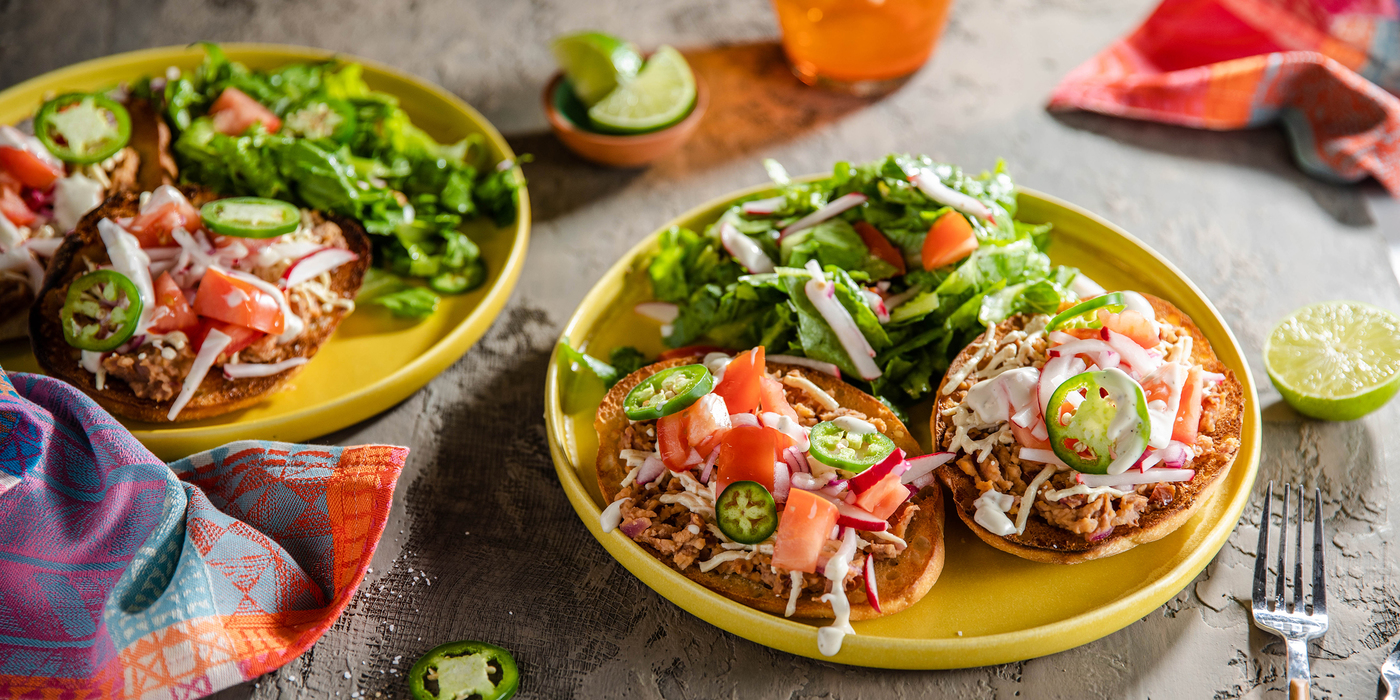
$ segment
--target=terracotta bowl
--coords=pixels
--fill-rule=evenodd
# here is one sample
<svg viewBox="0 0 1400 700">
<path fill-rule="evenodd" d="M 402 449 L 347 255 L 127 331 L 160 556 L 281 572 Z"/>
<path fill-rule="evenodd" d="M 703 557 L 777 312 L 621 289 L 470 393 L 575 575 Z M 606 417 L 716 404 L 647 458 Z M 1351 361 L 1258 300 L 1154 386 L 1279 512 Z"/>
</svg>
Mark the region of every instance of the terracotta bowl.
<svg viewBox="0 0 1400 700">
<path fill-rule="evenodd" d="M 569 149 L 582 158 L 602 165 L 627 168 L 643 166 L 678 149 L 696 130 L 708 106 L 708 89 L 702 78 L 696 73 L 696 102 L 689 115 L 676 124 L 657 131 L 633 135 L 617 135 L 597 133 L 583 129 L 561 110 L 555 99 L 559 93 L 564 77 L 560 71 L 547 84 L 543 93 L 544 110 L 555 134 Z"/>
</svg>

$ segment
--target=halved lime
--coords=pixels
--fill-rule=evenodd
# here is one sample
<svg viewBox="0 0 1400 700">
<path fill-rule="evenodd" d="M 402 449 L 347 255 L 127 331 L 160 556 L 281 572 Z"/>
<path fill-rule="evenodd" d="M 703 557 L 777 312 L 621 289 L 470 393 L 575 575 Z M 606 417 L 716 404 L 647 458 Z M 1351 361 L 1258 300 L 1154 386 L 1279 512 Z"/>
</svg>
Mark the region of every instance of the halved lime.
<svg viewBox="0 0 1400 700">
<path fill-rule="evenodd" d="M 561 36 L 553 41 L 551 47 L 558 63 L 570 81 L 578 98 L 587 106 L 592 106 L 618 87 L 619 83 L 626 81 L 637 75 L 643 64 L 643 59 L 635 46 L 616 37 L 595 31 L 587 31 Z"/>
<path fill-rule="evenodd" d="M 695 80 L 690 68 L 682 55 L 672 47 L 663 45 L 649 59 L 636 78 L 623 84 L 589 109 L 589 117 L 595 127 L 602 131 L 621 133 L 639 133 L 657 130 L 684 119 L 694 105 L 696 94 Z"/>
<path fill-rule="evenodd" d="M 1400 318 L 1385 310 L 1359 302 L 1325 302 L 1304 307 L 1283 320 L 1273 329 L 1264 346 L 1265 367 L 1273 383 L 1288 404 L 1304 415 L 1326 420 L 1352 420 L 1370 413 L 1390 400 L 1400 388 Z"/>
</svg>

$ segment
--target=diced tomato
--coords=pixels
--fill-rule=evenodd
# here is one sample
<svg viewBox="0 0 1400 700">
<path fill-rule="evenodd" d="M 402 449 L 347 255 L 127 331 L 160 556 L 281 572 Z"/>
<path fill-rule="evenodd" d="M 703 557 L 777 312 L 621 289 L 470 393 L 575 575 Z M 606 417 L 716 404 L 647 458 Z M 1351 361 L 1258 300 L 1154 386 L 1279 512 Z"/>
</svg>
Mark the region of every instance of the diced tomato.
<svg viewBox="0 0 1400 700">
<path fill-rule="evenodd" d="M 7 172 L 26 186 L 44 190 L 52 186 L 56 180 L 64 175 L 62 168 L 47 162 L 26 150 L 0 145 L 0 168 Z"/>
<path fill-rule="evenodd" d="M 934 270 L 961 260 L 977 249 L 978 244 L 973 227 L 963 215 L 955 211 L 949 211 L 937 219 L 931 226 L 923 244 L 921 252 L 921 261 L 925 270 Z"/>
<path fill-rule="evenodd" d="M 723 378 L 713 391 L 723 398 L 731 414 L 750 413 L 759 407 L 761 386 L 760 379 L 764 377 L 765 361 L 765 351 L 763 345 L 740 353 L 726 367 Z"/>
<path fill-rule="evenodd" d="M 248 282 L 225 274 L 211 267 L 205 274 L 200 284 L 193 306 L 199 315 L 251 328 L 271 334 L 282 334 L 285 321 L 278 302 L 271 294 Z"/>
<path fill-rule="evenodd" d="M 657 447 L 666 466 L 673 471 L 685 471 L 689 468 L 686 464 L 689 457 L 690 449 L 686 441 L 685 413 L 683 411 L 662 417 L 657 424 Z"/>
<path fill-rule="evenodd" d="M 1203 386 L 1204 376 L 1200 367 L 1192 366 L 1189 370 L 1182 392 L 1171 439 L 1193 446 L 1197 438 L 1202 411 Z"/>
<path fill-rule="evenodd" d="M 37 215 L 26 205 L 17 188 L 6 187 L 0 186 L 0 214 L 17 226 L 29 226 L 37 219 Z"/>
<path fill-rule="evenodd" d="M 219 356 L 218 361 L 224 361 L 266 335 L 265 333 L 246 327 L 206 318 L 200 318 L 199 323 L 190 339 L 192 348 L 197 354 L 210 330 L 216 329 L 230 337 L 230 343 Z"/>
<path fill-rule="evenodd" d="M 281 121 L 275 114 L 247 94 L 234 87 L 227 87 L 210 107 L 209 113 L 213 118 L 215 130 L 221 133 L 234 136 L 241 135 L 256 123 L 261 122 L 268 133 L 275 133 L 280 129 Z"/>
<path fill-rule="evenodd" d="M 1159 334 L 1153 323 L 1140 313 L 1131 309 L 1127 309 L 1117 314 L 1112 314 L 1101 308 L 1098 313 L 1098 317 L 1103 326 L 1114 332 L 1127 336 L 1137 344 L 1148 349 L 1155 348 L 1159 342 Z"/>
<path fill-rule="evenodd" d="M 774 437 L 777 432 L 766 427 L 742 425 L 729 429 L 720 444 L 720 453 L 716 462 L 716 494 L 721 494 L 728 485 L 734 482 L 749 480 L 761 484 L 771 492 L 774 486 L 774 476 L 776 445 Z"/>
<path fill-rule="evenodd" d="M 713 352 L 728 352 L 724 349 L 716 346 L 702 345 L 691 345 L 664 351 L 659 355 L 658 360 L 661 361 L 673 359 L 681 357 L 688 357 L 694 355 L 703 355 Z"/>
<path fill-rule="evenodd" d="M 881 520 L 888 519 L 910 495 L 909 489 L 901 483 L 901 477 L 892 473 L 884 477 L 873 486 L 857 495 L 855 504 Z"/>
<path fill-rule="evenodd" d="M 136 237 L 143 248 L 171 246 L 175 244 L 172 234 L 176 228 L 183 228 L 188 231 L 193 232 L 203 225 L 198 211 L 187 201 L 169 202 L 136 216 L 127 228 Z"/>
<path fill-rule="evenodd" d="M 1057 332 L 1063 332 L 1078 339 L 1101 339 L 1101 329 L 1085 328 L 1062 328 Z"/>
<path fill-rule="evenodd" d="M 793 488 L 789 493 L 787 502 L 782 512 L 776 534 L 771 565 L 790 571 L 799 571 L 815 573 L 823 545 L 830 539 L 831 531 L 836 524 L 839 514 L 836 506 L 829 501 L 811 492 Z"/>
<path fill-rule="evenodd" d="M 708 457 L 713 452 L 730 428 L 729 413 L 723 400 L 712 393 L 706 395 L 682 412 L 685 438 L 686 443 L 693 448 L 703 457 Z"/>
<path fill-rule="evenodd" d="M 199 326 L 200 320 L 191 307 L 184 293 L 174 281 L 169 272 L 164 272 L 155 280 L 154 289 L 157 305 L 153 313 L 150 330 L 155 333 L 167 333 L 177 330 L 185 331 L 188 336 Z"/>
<path fill-rule="evenodd" d="M 760 397 L 759 402 L 761 410 L 787 416 L 794 421 L 798 421 L 798 415 L 786 399 L 784 386 L 778 381 L 763 375 L 760 379 Z"/>
<path fill-rule="evenodd" d="M 1020 426 L 1013 420 L 1008 419 L 1008 424 L 1015 438 L 1020 445 L 1034 449 L 1050 449 L 1050 444 L 1047 439 L 1038 438 L 1034 435 L 1033 431 L 1035 427 L 1034 424 L 1029 428 Z"/>
<path fill-rule="evenodd" d="M 887 262 L 896 268 L 897 274 L 901 276 L 906 274 L 906 265 L 902 253 L 890 243 L 888 239 L 877 229 L 866 221 L 861 221 L 853 225 L 872 255 Z"/>
</svg>

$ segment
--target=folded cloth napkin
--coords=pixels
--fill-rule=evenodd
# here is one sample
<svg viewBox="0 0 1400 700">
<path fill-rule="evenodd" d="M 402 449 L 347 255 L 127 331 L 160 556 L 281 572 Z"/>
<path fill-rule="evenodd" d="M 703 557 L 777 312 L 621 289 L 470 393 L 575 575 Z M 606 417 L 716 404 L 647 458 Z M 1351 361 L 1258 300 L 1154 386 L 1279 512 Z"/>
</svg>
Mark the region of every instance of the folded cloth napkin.
<svg viewBox="0 0 1400 700">
<path fill-rule="evenodd" d="M 1298 165 L 1314 176 L 1331 181 L 1356 182 L 1370 175 L 1400 197 L 1400 102 L 1392 93 L 1400 92 L 1400 27 L 1395 0 L 1164 0 L 1140 27 L 1067 75 L 1050 97 L 1049 109 L 1078 109 L 1207 129 L 1232 130 L 1280 121 L 1291 138 Z"/>
<path fill-rule="evenodd" d="M 164 465 L 94 401 L 65 383 L 46 377 L 0 371 L 0 697 L 197 698 L 279 668 L 308 649 L 336 621 L 360 583 L 387 521 L 394 485 L 409 450 L 390 446 L 335 447 L 254 441 L 238 442 Z"/>
</svg>

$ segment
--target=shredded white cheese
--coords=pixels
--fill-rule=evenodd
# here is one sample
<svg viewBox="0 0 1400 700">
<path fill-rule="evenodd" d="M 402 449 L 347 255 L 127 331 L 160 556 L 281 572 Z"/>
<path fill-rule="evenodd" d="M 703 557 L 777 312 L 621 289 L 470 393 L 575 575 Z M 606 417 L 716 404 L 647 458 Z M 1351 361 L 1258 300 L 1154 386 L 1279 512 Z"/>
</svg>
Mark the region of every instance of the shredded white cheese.
<svg viewBox="0 0 1400 700">
<path fill-rule="evenodd" d="M 1017 517 L 1016 530 L 1017 535 L 1023 534 L 1037 493 L 1040 487 L 1056 472 L 1057 468 L 1052 465 L 1047 465 L 1030 483 L 1019 501 L 1019 509 Z"/>
<path fill-rule="evenodd" d="M 782 379 L 785 385 L 803 390 L 819 404 L 828 410 L 833 411 L 840 407 L 839 403 L 826 392 L 805 377 L 788 375 Z"/>
<path fill-rule="evenodd" d="M 798 599 L 802 590 L 803 582 L 803 576 L 801 571 L 790 571 L 790 590 L 789 597 L 784 616 L 791 617 L 796 611 Z"/>
<path fill-rule="evenodd" d="M 1042 495 L 1045 500 L 1051 502 L 1057 502 L 1066 497 L 1077 495 L 1084 495 L 1092 501 L 1105 494 L 1115 498 L 1123 496 L 1127 493 L 1112 487 L 1105 486 L 1099 487 L 1091 487 L 1085 484 L 1080 484 L 1063 490 L 1047 489 Z"/>
</svg>

